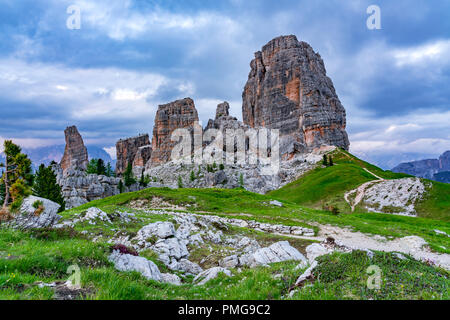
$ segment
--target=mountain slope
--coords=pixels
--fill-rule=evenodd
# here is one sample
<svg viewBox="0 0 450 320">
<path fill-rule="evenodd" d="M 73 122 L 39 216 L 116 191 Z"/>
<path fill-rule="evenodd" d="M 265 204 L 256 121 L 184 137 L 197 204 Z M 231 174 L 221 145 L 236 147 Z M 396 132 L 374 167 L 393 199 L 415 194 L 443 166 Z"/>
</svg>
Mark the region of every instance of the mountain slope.
<svg viewBox="0 0 450 320">
<path fill-rule="evenodd" d="M 343 150 L 336 150 L 332 154 L 335 165 L 331 167 L 320 166 L 280 189 L 270 192 L 269 195 L 285 200 L 318 209 L 327 209 L 336 208 L 341 212 L 348 213 L 352 212 L 352 203 L 356 213 L 372 211 L 413 215 L 450 221 L 450 186 L 444 184 L 423 179 L 419 180 L 407 174 L 386 171 L 359 159 Z M 346 194 L 349 199 L 350 204 L 345 200 Z"/>
</svg>

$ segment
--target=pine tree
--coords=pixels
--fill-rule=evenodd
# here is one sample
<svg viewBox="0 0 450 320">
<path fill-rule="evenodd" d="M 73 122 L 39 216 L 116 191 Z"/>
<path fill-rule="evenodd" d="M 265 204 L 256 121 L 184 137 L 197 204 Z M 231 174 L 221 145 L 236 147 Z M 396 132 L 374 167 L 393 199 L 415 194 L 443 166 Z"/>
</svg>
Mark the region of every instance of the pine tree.
<svg viewBox="0 0 450 320">
<path fill-rule="evenodd" d="M 120 180 L 118 185 L 119 193 L 123 193 L 124 190 L 124 186 L 122 180 Z"/>
<path fill-rule="evenodd" d="M 178 176 L 178 188 L 183 188 L 183 184 L 181 176 Z"/>
<path fill-rule="evenodd" d="M 126 170 L 124 173 L 124 180 L 125 186 L 129 187 L 130 186 L 136 183 L 136 181 L 133 175 L 132 168 L 132 164 L 130 163 L 129 162 Z"/>
<path fill-rule="evenodd" d="M 110 162 L 108 162 L 106 168 L 106 176 L 110 177 L 114 177 L 115 175 L 114 170 L 113 170 Z"/>
<path fill-rule="evenodd" d="M 6 209 L 12 199 L 14 203 L 14 208 L 19 207 L 24 197 L 30 194 L 30 188 L 33 182 L 33 176 L 31 166 L 31 161 L 25 154 L 21 153 L 21 148 L 10 140 L 5 140 L 4 143 L 5 163 L 1 163 L 0 167 L 4 168 L 2 179 L 4 186 L 3 208 Z"/>
<path fill-rule="evenodd" d="M 35 196 L 47 199 L 57 203 L 61 206 L 59 212 L 65 211 L 65 202 L 62 193 L 61 187 L 57 183 L 56 176 L 51 167 L 47 167 L 43 164 L 41 164 L 37 172 L 35 177 L 32 191 Z"/>
<path fill-rule="evenodd" d="M 323 164 L 324 166 L 328 166 L 328 160 L 326 155 L 324 153 L 323 158 Z"/>
<path fill-rule="evenodd" d="M 239 179 L 239 187 L 242 188 L 244 187 L 244 177 L 242 173 L 241 172 Z"/>
<path fill-rule="evenodd" d="M 86 173 L 89 174 L 96 174 L 97 172 L 97 159 L 91 159 L 88 164 L 87 166 Z"/>
<path fill-rule="evenodd" d="M 334 165 L 333 160 L 333 159 L 330 155 L 329 160 L 328 162 L 330 167 Z"/>
<path fill-rule="evenodd" d="M 196 179 L 195 174 L 193 169 L 190 174 L 190 179 L 192 182 Z"/>
<path fill-rule="evenodd" d="M 96 169 L 96 174 L 99 175 L 106 175 L 106 168 L 103 159 L 99 159 L 97 160 Z"/>
</svg>

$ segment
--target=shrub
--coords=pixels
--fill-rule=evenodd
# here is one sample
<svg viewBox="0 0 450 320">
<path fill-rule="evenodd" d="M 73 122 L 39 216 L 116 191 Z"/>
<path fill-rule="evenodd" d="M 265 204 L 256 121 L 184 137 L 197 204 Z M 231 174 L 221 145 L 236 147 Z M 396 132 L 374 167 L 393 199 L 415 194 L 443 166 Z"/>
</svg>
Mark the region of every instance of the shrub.
<svg viewBox="0 0 450 320">
<path fill-rule="evenodd" d="M 224 164 L 221 163 L 219 166 L 220 171 L 221 170 L 224 170 L 225 169 Z"/>
<path fill-rule="evenodd" d="M 322 164 L 325 166 L 328 166 L 328 160 L 326 155 L 324 153 L 323 158 Z"/>
<path fill-rule="evenodd" d="M 132 248 L 130 248 L 122 244 L 117 244 L 111 247 L 111 252 L 114 251 L 118 251 L 122 254 L 127 254 L 135 256 L 139 256 L 138 255 L 137 251 Z"/>
<path fill-rule="evenodd" d="M 183 184 L 181 176 L 178 176 L 178 188 L 183 188 Z"/>
<path fill-rule="evenodd" d="M 39 207 L 43 206 L 43 202 L 40 200 L 36 200 L 32 205 L 32 206 L 34 209 L 38 209 Z"/>
</svg>

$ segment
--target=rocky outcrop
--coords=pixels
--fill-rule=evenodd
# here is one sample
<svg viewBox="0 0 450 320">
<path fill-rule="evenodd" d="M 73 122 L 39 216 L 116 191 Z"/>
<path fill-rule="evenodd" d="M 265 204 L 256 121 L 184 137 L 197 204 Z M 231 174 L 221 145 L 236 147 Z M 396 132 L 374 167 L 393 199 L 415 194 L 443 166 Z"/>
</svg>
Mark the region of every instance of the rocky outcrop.
<svg viewBox="0 0 450 320">
<path fill-rule="evenodd" d="M 164 105 L 160 105 L 155 118 L 155 122 L 153 130 L 152 146 L 153 148 L 150 161 L 148 166 L 156 166 L 170 161 L 173 147 L 178 143 L 171 140 L 171 135 L 176 129 L 183 128 L 192 129 L 195 123 L 199 121 L 198 114 L 193 101 L 190 97 L 184 99 L 175 101 Z"/>
<path fill-rule="evenodd" d="M 118 184 L 121 178 L 109 177 L 101 175 L 91 174 L 87 174 L 86 171 L 80 169 L 76 166 L 74 161 L 73 165 L 64 171 L 59 165 L 54 165 L 53 170 L 57 177 L 57 182 L 61 187 L 63 196 L 66 203 L 66 209 L 70 209 L 84 204 L 93 200 L 100 199 L 119 194 Z M 125 192 L 138 190 L 139 186 L 136 184 L 128 188 L 124 187 Z"/>
<path fill-rule="evenodd" d="M 50 200 L 34 196 L 29 196 L 23 200 L 22 204 L 19 210 L 20 214 L 12 222 L 13 225 L 22 229 L 26 229 L 41 228 L 51 227 L 58 222 L 61 218 L 61 216 L 57 214 L 60 207 L 60 205 Z"/>
<path fill-rule="evenodd" d="M 446 182 L 438 177 L 444 177 L 447 175 L 439 175 L 439 173 L 444 173 L 450 171 L 450 151 L 446 151 L 437 159 L 429 159 L 402 163 L 391 170 L 394 172 L 404 173 L 428 179 L 442 182 Z"/>
<path fill-rule="evenodd" d="M 134 168 L 138 167 L 142 169 L 150 158 L 151 156 L 152 150 L 148 134 L 144 134 L 136 137 L 126 139 L 122 139 L 117 142 L 116 145 L 117 162 L 116 163 L 116 174 L 120 176 L 125 172 L 129 163 L 131 163 Z"/>
<path fill-rule="evenodd" d="M 64 154 L 62 159 L 60 165 L 63 170 L 67 170 L 72 164 L 75 159 L 78 168 L 85 170 L 87 166 L 88 162 L 88 154 L 87 149 L 84 144 L 82 137 L 78 131 L 76 126 L 72 126 L 65 129 L 65 138 L 66 144 Z"/>
<path fill-rule="evenodd" d="M 265 127 L 273 129 L 279 129 L 281 138 L 280 151 L 285 158 L 297 152 L 308 152 L 323 145 L 331 145 L 340 147 L 348 150 L 349 142 L 346 131 L 346 113 L 337 95 L 331 79 L 327 77 L 324 64 L 319 54 L 314 52 L 310 45 L 304 42 L 299 42 L 294 35 L 275 38 L 263 47 L 261 51 L 255 52 L 255 58 L 251 63 L 251 70 L 243 94 L 243 122 L 252 127 Z"/>
</svg>

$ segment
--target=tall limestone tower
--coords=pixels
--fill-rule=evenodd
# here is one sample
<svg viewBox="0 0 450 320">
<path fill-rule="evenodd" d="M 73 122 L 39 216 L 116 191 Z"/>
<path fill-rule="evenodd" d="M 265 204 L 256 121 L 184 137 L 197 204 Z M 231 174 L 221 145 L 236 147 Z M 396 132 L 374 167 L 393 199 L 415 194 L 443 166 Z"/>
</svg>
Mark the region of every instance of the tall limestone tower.
<svg viewBox="0 0 450 320">
<path fill-rule="evenodd" d="M 243 119 L 244 123 L 254 128 L 263 127 L 280 130 L 280 151 L 284 158 L 288 158 L 296 152 L 309 152 L 324 145 L 332 145 L 348 150 L 349 142 L 346 130 L 346 113 L 337 95 L 331 79 L 326 75 L 325 66 L 319 54 L 314 52 L 310 45 L 304 42 L 299 42 L 295 35 L 276 37 L 265 45 L 262 50 L 255 53 L 255 59 L 251 61 L 251 70 L 243 94 Z"/>
</svg>

